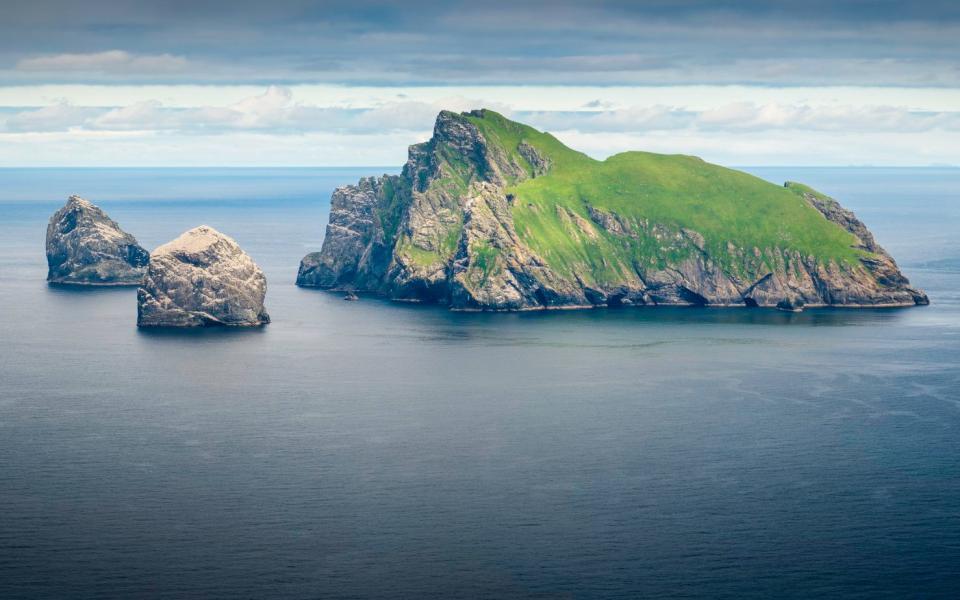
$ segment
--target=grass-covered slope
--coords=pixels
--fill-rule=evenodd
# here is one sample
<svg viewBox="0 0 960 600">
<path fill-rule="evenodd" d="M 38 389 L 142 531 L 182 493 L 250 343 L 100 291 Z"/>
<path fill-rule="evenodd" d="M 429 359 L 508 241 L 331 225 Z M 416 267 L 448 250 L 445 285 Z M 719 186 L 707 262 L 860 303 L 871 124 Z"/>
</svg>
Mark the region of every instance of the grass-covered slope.
<svg viewBox="0 0 960 600">
<path fill-rule="evenodd" d="M 552 136 L 511 121 L 492 111 L 484 111 L 483 116 L 467 116 L 487 139 L 513 150 L 525 141 L 551 160 L 549 173 L 513 184 L 506 190 L 516 197 L 513 210 L 516 229 L 522 240 L 562 274 L 588 265 L 597 283 L 621 278 L 620 270 L 636 262 L 660 266 L 666 261 L 674 262 L 682 256 L 670 256 L 670 246 L 653 236 L 644 235 L 624 236 L 612 235 L 598 227 L 593 238 L 571 236 L 567 210 L 590 222 L 589 208 L 609 212 L 636 223 L 654 223 L 673 230 L 689 229 L 703 235 L 705 250 L 725 267 L 737 271 L 743 266 L 730 255 L 727 247 L 792 249 L 823 262 L 856 263 L 864 252 L 854 248 L 856 241 L 850 233 L 826 219 L 797 193 L 742 172 L 714 165 L 692 156 L 626 152 L 598 161 L 568 148 Z"/>
</svg>

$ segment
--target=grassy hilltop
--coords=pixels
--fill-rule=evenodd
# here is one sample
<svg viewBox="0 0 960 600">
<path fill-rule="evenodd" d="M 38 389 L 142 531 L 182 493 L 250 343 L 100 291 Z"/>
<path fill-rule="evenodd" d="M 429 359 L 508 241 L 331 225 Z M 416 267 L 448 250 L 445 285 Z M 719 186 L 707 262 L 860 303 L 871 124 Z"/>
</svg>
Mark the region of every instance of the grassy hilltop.
<svg viewBox="0 0 960 600">
<path fill-rule="evenodd" d="M 517 198 L 513 211 L 517 231 L 525 242 L 561 272 L 568 273 L 577 265 L 589 265 L 598 281 L 620 277 L 613 264 L 629 264 L 635 260 L 662 265 L 666 261 L 682 257 L 662 255 L 658 239 L 615 236 L 598 227 L 598 236 L 585 243 L 569 235 L 567 223 L 556 207 L 561 206 L 590 221 L 587 206 L 616 213 L 623 218 L 656 223 L 679 230 L 683 227 L 700 233 L 711 256 L 724 259 L 728 243 L 744 248 L 788 247 L 824 262 L 856 263 L 864 252 L 853 247 L 857 242 L 851 234 L 828 221 L 795 190 L 775 185 L 746 173 L 714 165 L 692 156 L 629 151 L 598 161 L 565 146 L 553 136 L 508 119 L 493 111 L 484 110 L 481 116 L 466 116 L 489 141 L 511 151 L 512 158 L 532 172 L 533 167 L 516 149 L 522 141 L 532 145 L 553 163 L 547 174 L 515 183 L 506 189 Z M 731 260 L 725 267 L 739 267 Z"/>
</svg>

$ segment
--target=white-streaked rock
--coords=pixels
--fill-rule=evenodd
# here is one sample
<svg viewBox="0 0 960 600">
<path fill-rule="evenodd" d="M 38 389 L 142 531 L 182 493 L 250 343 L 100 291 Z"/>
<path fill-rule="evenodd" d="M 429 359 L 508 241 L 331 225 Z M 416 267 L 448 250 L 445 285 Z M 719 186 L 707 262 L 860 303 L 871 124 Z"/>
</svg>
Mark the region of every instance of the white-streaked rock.
<svg viewBox="0 0 960 600">
<path fill-rule="evenodd" d="M 74 194 L 50 219 L 46 235 L 46 253 L 48 264 L 48 281 L 52 283 L 98 286 L 138 285 L 145 275 L 149 257 L 148 252 L 138 244 L 134 236 L 124 231 L 97 206 Z"/>
<path fill-rule="evenodd" d="M 138 326 L 145 327 L 257 326 L 269 323 L 270 319 L 264 307 L 266 279 L 261 269 L 240 247 L 233 239 L 206 225 L 187 231 L 174 240 L 155 249 L 152 254 L 148 271 L 138 292 Z"/>
</svg>

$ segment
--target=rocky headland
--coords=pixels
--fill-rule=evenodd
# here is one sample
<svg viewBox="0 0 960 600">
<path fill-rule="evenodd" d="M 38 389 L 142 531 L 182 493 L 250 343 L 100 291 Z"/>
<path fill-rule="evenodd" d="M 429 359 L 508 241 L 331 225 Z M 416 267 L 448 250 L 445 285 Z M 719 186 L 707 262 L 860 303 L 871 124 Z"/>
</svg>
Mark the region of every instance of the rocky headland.
<svg viewBox="0 0 960 600">
<path fill-rule="evenodd" d="M 200 226 L 184 233 L 174 240 L 155 249 L 151 256 L 149 267 L 138 294 L 138 327 L 258 326 L 269 323 L 270 319 L 264 307 L 266 279 L 261 269 L 240 247 L 233 239 L 207 226 Z"/>
<path fill-rule="evenodd" d="M 135 237 L 124 231 L 101 208 L 74 194 L 50 219 L 46 234 L 46 254 L 48 265 L 47 279 L 49 283 L 94 286 L 124 286 L 139 285 L 145 274 L 149 260 L 149 253 L 137 243 Z"/>
<path fill-rule="evenodd" d="M 778 307 L 789 310 L 815 306 L 877 307 L 928 304 L 927 295 L 911 286 L 890 255 L 879 246 L 862 222 L 831 198 L 800 184 L 774 185 L 745 173 L 713 165 L 691 156 L 628 152 L 598 161 L 567 147 L 551 136 L 487 110 L 458 114 L 444 111 L 438 115 L 431 140 L 411 147 L 402 174 L 360 179 L 359 184 L 337 188 L 332 197 L 329 221 L 321 250 L 302 258 L 297 278 L 298 286 L 380 294 L 396 300 L 441 303 L 455 309 L 498 310 L 629 305 L 697 305 Z"/>
</svg>

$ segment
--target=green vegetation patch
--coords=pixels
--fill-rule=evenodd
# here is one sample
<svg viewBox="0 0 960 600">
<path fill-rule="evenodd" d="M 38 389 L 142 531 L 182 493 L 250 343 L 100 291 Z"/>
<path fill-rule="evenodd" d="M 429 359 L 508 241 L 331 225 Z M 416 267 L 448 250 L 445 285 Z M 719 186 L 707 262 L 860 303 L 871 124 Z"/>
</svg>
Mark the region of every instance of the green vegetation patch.
<svg viewBox="0 0 960 600">
<path fill-rule="evenodd" d="M 480 273 L 479 282 L 481 285 L 486 282 L 490 275 L 499 273 L 500 267 L 498 259 L 501 250 L 485 244 L 474 244 L 471 248 L 471 252 L 472 260 L 470 265 L 470 269 Z"/>
<path fill-rule="evenodd" d="M 404 214 L 409 204 L 411 195 L 409 187 L 404 179 L 396 176 L 384 176 L 377 207 L 377 216 L 384 231 L 387 244 L 391 245 L 395 239 Z"/>
<path fill-rule="evenodd" d="M 511 120 L 491 110 L 482 109 L 482 117 L 468 114 L 464 117 L 478 129 L 490 145 L 497 146 L 507 152 L 507 157 L 523 167 L 529 176 L 533 176 L 534 168 L 518 149 L 521 143 L 525 142 L 536 149 L 541 155 L 550 159 L 553 166 L 558 166 L 577 163 L 584 161 L 597 163 L 597 161 L 580 152 L 570 149 L 549 133 L 541 132 L 529 126 Z"/>
<path fill-rule="evenodd" d="M 482 117 L 467 116 L 491 143 L 500 144 L 519 164 L 529 166 L 517 149 L 522 142 L 529 143 L 552 162 L 548 174 L 516 183 L 506 190 L 515 196 L 513 211 L 516 228 L 523 241 L 561 273 L 590 271 L 597 282 L 621 280 L 624 265 L 657 267 L 678 262 L 697 249 L 690 244 L 650 233 L 652 225 L 659 224 L 658 232 L 671 231 L 676 238 L 684 227 L 704 237 L 704 249 L 720 266 L 739 272 L 744 260 L 729 253 L 728 243 L 744 250 L 775 248 L 798 251 L 804 256 L 814 256 L 818 261 L 854 264 L 863 253 L 853 248 L 854 236 L 825 218 L 798 195 L 799 190 L 817 193 L 808 187 L 783 188 L 742 172 L 714 165 L 693 156 L 627 152 L 599 161 L 568 148 L 552 136 L 507 119 L 491 111 L 484 111 Z M 628 223 L 646 224 L 648 228 L 634 227 L 632 236 L 614 235 L 596 225 L 597 236 L 571 235 L 569 220 L 561 208 L 590 221 L 588 206 L 615 214 Z"/>
</svg>

